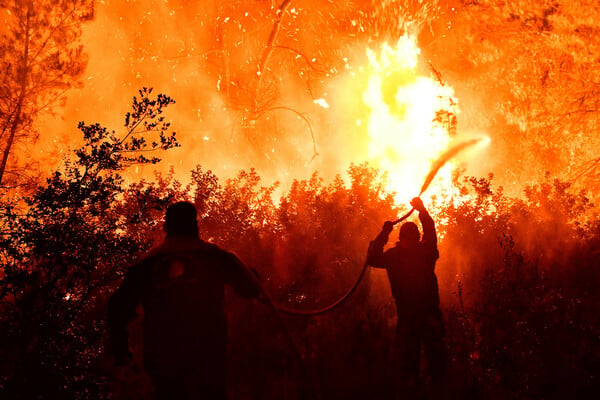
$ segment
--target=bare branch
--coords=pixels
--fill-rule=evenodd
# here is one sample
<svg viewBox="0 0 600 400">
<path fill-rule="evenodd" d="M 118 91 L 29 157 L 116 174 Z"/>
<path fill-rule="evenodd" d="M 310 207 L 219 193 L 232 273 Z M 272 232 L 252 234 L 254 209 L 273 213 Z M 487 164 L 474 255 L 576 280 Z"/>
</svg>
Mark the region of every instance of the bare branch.
<svg viewBox="0 0 600 400">
<path fill-rule="evenodd" d="M 273 111 L 280 110 L 284 110 L 292 112 L 298 116 L 305 121 L 308 126 L 313 144 L 313 154 L 311 158 L 308 162 L 307 165 L 311 163 L 319 154 L 318 152 L 316 139 L 313 127 L 309 119 L 302 113 L 292 108 L 284 106 L 275 106 L 277 107 L 272 107 L 265 110 L 257 116 L 257 119 L 261 117 L 268 112 Z"/>
<path fill-rule="evenodd" d="M 70 13 L 69 13 L 60 20 L 55 27 L 51 30 L 46 38 L 34 55 L 31 57 L 30 62 L 33 63 L 33 62 L 40 54 L 46 46 L 49 41 L 53 36 L 57 29 L 69 18 L 74 14 L 77 8 L 76 4 L 74 6 Z"/>
<path fill-rule="evenodd" d="M 290 5 L 292 0 L 284 0 L 280 5 L 277 10 L 275 20 L 269 36 L 265 45 L 257 71 L 258 79 L 255 94 L 257 99 L 261 88 L 262 80 L 265 71 L 266 65 L 272 53 L 273 47 L 279 31 L 284 13 Z"/>
<path fill-rule="evenodd" d="M 578 180 L 580 178 L 594 170 L 599 164 L 600 166 L 600 158 L 596 158 L 587 162 L 588 165 L 583 167 L 571 180 L 572 181 Z"/>
<path fill-rule="evenodd" d="M 294 53 L 303 58 L 308 66 L 315 71 L 321 73 L 325 74 L 326 72 L 315 67 L 305 54 L 291 47 L 279 45 L 274 45 L 273 48 L 280 49 L 288 50 Z"/>
</svg>

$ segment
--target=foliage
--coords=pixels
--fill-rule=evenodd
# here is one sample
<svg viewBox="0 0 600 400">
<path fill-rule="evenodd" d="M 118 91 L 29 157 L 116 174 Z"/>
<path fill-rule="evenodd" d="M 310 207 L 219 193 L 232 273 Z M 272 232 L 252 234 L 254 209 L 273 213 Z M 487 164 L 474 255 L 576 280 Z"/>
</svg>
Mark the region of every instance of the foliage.
<svg viewBox="0 0 600 400">
<path fill-rule="evenodd" d="M 17 140 L 25 138 L 34 139 L 35 135 L 32 129 L 32 121 L 43 112 L 51 112 L 53 108 L 63 100 L 66 92 L 77 84 L 86 64 L 79 41 L 82 23 L 93 19 L 93 2 L 86 0 L 54 1 L 42 1 L 32 0 L 24 1 L 11 0 L 0 2 L 0 12 L 5 28 L 1 31 L 0 50 L 2 57 L 0 64 L 0 139 L 2 155 L 0 159 L 0 182 L 6 186 L 6 179 L 7 166 L 11 166 L 10 172 L 18 165 L 22 167 L 25 163 L 17 163 L 14 159 L 8 162 Z M 20 183 L 12 173 L 8 182 Z"/>
<path fill-rule="evenodd" d="M 449 220 L 440 252 L 449 256 L 441 259 L 438 271 L 457 274 L 458 280 L 456 303 L 447 298 L 448 338 L 455 368 L 453 377 L 459 397 L 486 398 L 563 398 L 573 396 L 587 399 L 598 388 L 597 363 L 594 356 L 598 350 L 598 319 L 594 312 L 599 300 L 596 288 L 600 279 L 595 255 L 590 246 L 597 240 L 581 234 L 590 228 L 584 222 L 592 206 L 584 192 L 570 193 L 568 183 L 548 179 L 542 183 L 525 189 L 524 200 L 505 198 L 501 191 L 491 191 L 490 180 L 473 178 L 466 181 L 463 189 L 474 194 L 473 198 L 457 207 L 450 207 L 444 211 Z"/>
<path fill-rule="evenodd" d="M 39 395 L 51 398 L 73 398 L 101 396 L 101 386 L 93 378 L 93 370 L 103 338 L 103 319 L 96 306 L 105 301 L 106 292 L 137 253 L 149 247 L 151 238 L 127 234 L 140 225 L 156 225 L 156 219 L 117 206 L 126 192 L 119 171 L 132 164 L 157 162 L 158 158 L 147 158 L 143 152 L 168 149 L 177 145 L 174 133 L 169 133 L 161 111 L 174 101 L 163 94 L 151 99 L 151 89 L 141 89 L 139 98 L 133 97 L 133 112 L 127 115 L 124 132 L 120 135 L 97 124 L 78 124 L 86 143 L 75 152 L 75 160 L 65 160 L 65 165 L 31 196 L 23 199 L 23 204 L 2 203 L 3 218 L 1 242 L 2 278 L 0 282 L 0 299 L 2 303 L 2 358 L 9 361 L 1 366 L 2 386 L 12 398 L 31 398 Z M 170 199 L 154 199 L 154 206 L 162 212 Z"/>
<path fill-rule="evenodd" d="M 511 165 L 508 181 L 519 186 L 541 180 L 545 171 L 550 171 L 564 180 L 585 179 L 583 183 L 592 189 L 597 190 L 597 138 L 599 109 L 598 104 L 600 75 L 596 64 L 600 54 L 600 7 L 597 1 L 589 0 L 574 2 L 561 0 L 525 1 L 520 0 L 508 2 L 492 0 L 470 1 L 452 2 L 452 7 L 436 25 L 435 34 L 426 39 L 430 32 L 423 31 L 421 44 L 424 51 L 455 89 L 461 101 L 461 111 L 468 113 L 467 119 L 490 134 L 500 151 L 499 165 Z"/>
<path fill-rule="evenodd" d="M 277 304 L 300 308 L 322 307 L 337 299 L 357 279 L 369 241 L 380 231 L 381 223 L 401 213 L 386 189 L 386 178 L 367 165 L 351 165 L 347 179 L 339 177 L 327 184 L 316 173 L 309 179 L 295 182 L 275 200 L 279 185 L 264 186 L 257 171 L 242 171 L 224 183 L 210 171 L 196 167 L 187 186 L 178 183 L 173 173 L 126 185 L 120 173 L 130 165 L 157 162 L 146 151 L 173 148 L 177 143 L 161 113 L 173 101 L 166 96 L 151 97 L 151 90 L 143 89 L 126 118 L 124 132 L 118 134 L 96 124 L 79 124 L 86 143 L 34 194 L 16 203 L 2 202 L 0 306 L 1 335 L 0 394 L 13 398 L 144 398 L 150 390 L 144 375 L 133 371 L 128 382 L 115 382 L 99 373 L 96 366 L 103 360 L 105 303 L 128 265 L 161 236 L 160 221 L 168 204 L 176 200 L 192 200 L 198 209 L 201 236 L 237 253 L 259 276 Z M 597 245 L 600 241 L 600 224 L 591 216 L 596 210 L 585 192 L 575 192 L 569 183 L 549 177 L 524 191 L 522 198 L 509 198 L 490 178 L 456 178 L 463 199 L 432 207 L 440 236 L 440 258 L 437 267 L 451 359 L 450 396 L 457 398 L 563 398 L 573 393 L 582 398 L 598 389 L 598 294 Z M 313 318 L 290 317 L 285 319 L 319 392 L 326 398 L 389 398 L 386 370 L 394 334 L 395 310 L 385 275 L 372 270 L 347 304 L 332 313 Z M 298 367 L 271 311 L 259 305 L 229 299 L 230 341 L 230 392 L 236 398 L 297 398 Z M 139 349 L 141 342 L 134 329 L 132 345 Z"/>
</svg>

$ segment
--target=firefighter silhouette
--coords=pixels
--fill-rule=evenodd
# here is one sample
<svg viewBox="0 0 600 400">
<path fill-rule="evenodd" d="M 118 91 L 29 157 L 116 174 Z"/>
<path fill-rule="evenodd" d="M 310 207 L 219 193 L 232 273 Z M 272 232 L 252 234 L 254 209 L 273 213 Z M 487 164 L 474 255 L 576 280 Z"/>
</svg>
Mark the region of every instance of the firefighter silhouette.
<svg viewBox="0 0 600 400">
<path fill-rule="evenodd" d="M 158 399 L 225 399 L 225 356 L 227 337 L 227 325 L 223 308 L 224 296 L 224 285 L 230 285 L 238 295 L 248 298 L 258 298 L 259 292 L 248 270 L 235 255 L 199 238 L 196 211 L 193 203 L 179 202 L 170 206 L 166 213 L 165 224 L 166 238 L 160 246 L 150 251 L 136 264 L 129 269 L 121 285 L 109 301 L 108 314 L 109 348 L 114 355 L 117 366 L 131 363 L 132 355 L 129 349 L 127 325 L 137 317 L 136 309 L 140 304 L 143 308 L 144 364 L 147 374 L 151 378 Z"/>
<path fill-rule="evenodd" d="M 398 372 L 396 389 L 403 388 L 409 392 L 415 389 L 419 380 L 421 346 L 423 346 L 431 379 L 436 386 L 440 385 L 446 373 L 446 351 L 442 316 L 439 306 L 438 284 L 434 269 L 436 261 L 439 257 L 435 225 L 433 220 L 425 208 L 419 197 L 412 199 L 411 204 L 419 213 L 419 217 L 423 230 L 422 239 L 417 224 L 410 222 L 405 223 L 400 227 L 399 240 L 394 247 L 384 252 L 383 249 L 394 226 L 391 221 L 386 221 L 380 233 L 370 244 L 366 262 L 373 267 L 386 269 L 397 310 L 396 342 L 394 352 L 394 371 Z"/>
</svg>

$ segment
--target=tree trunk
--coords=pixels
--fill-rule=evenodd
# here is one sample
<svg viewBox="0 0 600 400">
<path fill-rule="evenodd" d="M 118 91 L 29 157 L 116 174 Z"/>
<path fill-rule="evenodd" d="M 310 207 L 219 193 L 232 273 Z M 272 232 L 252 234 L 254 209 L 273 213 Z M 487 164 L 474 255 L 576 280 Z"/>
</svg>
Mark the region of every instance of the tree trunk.
<svg viewBox="0 0 600 400">
<path fill-rule="evenodd" d="M 29 51 L 30 15 L 31 9 L 31 5 L 28 5 L 25 29 L 25 40 L 22 61 L 22 67 L 20 83 L 20 92 L 18 100 L 13 113 L 13 118 L 10 127 L 10 132 L 3 150 L 2 159 L 0 163 L 0 186 L 3 180 L 6 169 L 8 158 L 13 145 L 16 134 L 18 130 L 21 119 L 23 105 L 27 87 L 28 69 Z"/>
</svg>

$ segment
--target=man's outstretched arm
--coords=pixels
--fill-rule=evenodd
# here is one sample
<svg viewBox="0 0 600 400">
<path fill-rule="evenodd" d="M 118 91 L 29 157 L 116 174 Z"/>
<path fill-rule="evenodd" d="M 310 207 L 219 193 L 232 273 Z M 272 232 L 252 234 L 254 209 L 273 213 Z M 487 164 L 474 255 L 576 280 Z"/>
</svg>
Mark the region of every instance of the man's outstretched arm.
<svg viewBox="0 0 600 400">
<path fill-rule="evenodd" d="M 382 230 L 374 240 L 370 242 L 367 254 L 367 264 L 373 267 L 380 268 L 384 268 L 387 266 L 385 264 L 383 248 L 388 241 L 390 232 L 392 232 L 394 224 L 390 221 L 386 221 L 383 226 Z"/>
</svg>

